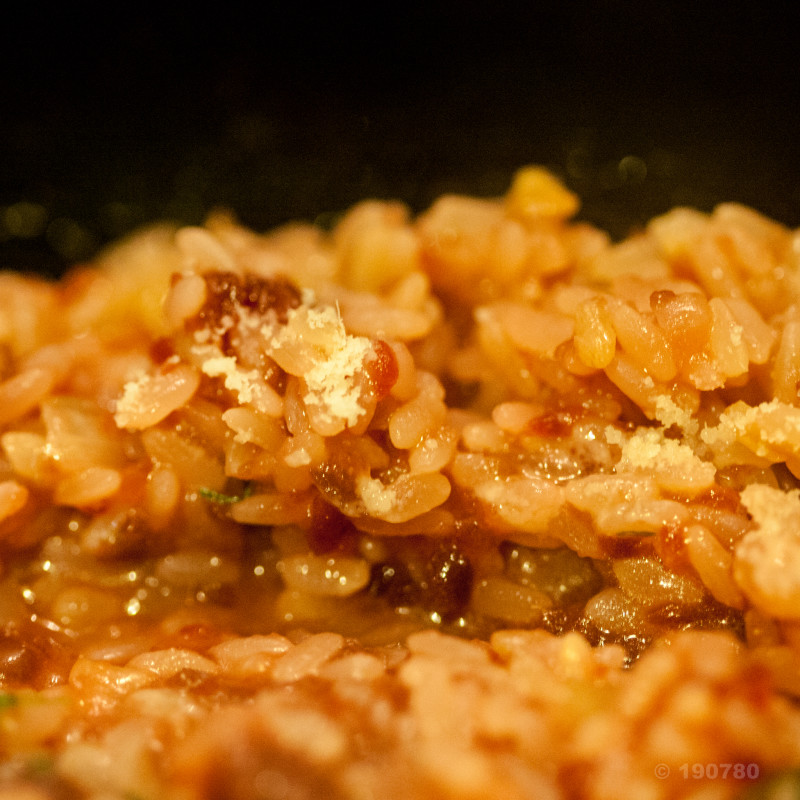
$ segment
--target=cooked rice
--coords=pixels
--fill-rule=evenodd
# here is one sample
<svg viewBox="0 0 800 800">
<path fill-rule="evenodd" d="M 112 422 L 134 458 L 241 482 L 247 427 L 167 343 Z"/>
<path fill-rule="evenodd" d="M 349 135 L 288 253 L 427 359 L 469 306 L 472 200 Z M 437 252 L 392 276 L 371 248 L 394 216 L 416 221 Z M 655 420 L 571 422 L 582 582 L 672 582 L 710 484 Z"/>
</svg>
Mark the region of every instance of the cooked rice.
<svg viewBox="0 0 800 800">
<path fill-rule="evenodd" d="M 521 170 L 501 200 L 445 196 L 415 219 L 398 203 L 364 202 L 348 212 L 331 233 L 299 223 L 260 236 L 220 213 L 201 227 L 148 229 L 54 283 L 10 272 L 0 275 L 0 753 L 0 798 L 52 799 L 371 798 L 723 798 L 790 785 L 800 761 L 800 234 L 737 204 L 723 204 L 709 214 L 677 208 L 620 244 L 588 224 L 573 221 L 579 201 L 549 173 L 533 167 Z"/>
</svg>

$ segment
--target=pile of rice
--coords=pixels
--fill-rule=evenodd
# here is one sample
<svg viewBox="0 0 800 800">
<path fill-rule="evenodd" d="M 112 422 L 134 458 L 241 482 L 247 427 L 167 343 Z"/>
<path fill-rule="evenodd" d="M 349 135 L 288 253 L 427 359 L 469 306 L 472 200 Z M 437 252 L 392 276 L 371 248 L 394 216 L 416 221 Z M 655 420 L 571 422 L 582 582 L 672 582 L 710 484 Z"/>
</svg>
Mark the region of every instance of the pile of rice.
<svg viewBox="0 0 800 800">
<path fill-rule="evenodd" d="M 576 217 L 578 200 L 546 170 L 521 169 L 501 200 L 446 195 L 416 219 L 400 204 L 366 201 L 344 214 L 331 231 L 299 223 L 260 236 L 220 213 L 199 228 L 154 227 L 53 283 L 8 271 L 0 282 L 0 798 L 109 800 L 521 798 L 723 798 L 792 790 L 800 756 L 800 235 L 740 204 L 723 204 L 709 214 L 679 207 L 620 244 Z"/>
</svg>

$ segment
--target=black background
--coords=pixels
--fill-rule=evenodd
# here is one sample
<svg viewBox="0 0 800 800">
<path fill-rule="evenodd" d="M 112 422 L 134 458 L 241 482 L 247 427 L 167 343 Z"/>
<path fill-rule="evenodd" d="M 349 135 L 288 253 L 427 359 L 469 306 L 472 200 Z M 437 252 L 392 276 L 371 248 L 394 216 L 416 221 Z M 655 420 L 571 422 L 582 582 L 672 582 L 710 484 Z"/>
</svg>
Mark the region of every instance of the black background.
<svg viewBox="0 0 800 800">
<path fill-rule="evenodd" d="M 0 44 L 0 268 L 60 271 L 127 231 L 159 218 L 198 223 L 211 208 L 225 206 L 258 230 L 295 218 L 324 220 L 364 197 L 396 198 L 421 211 L 441 192 L 503 193 L 515 168 L 528 163 L 547 164 L 583 196 L 582 215 L 619 237 L 678 203 L 708 209 L 724 199 L 748 203 L 790 225 L 800 226 L 800 169 L 797 11 L 773 10 L 769 4 L 617 2 L 608 1 L 559 4 L 466 3 L 392 4 L 389 8 L 297 5 L 246 11 L 216 5 L 206 12 L 190 6 L 156 13 L 123 4 L 101 12 L 31 8 L 3 27 Z"/>
</svg>

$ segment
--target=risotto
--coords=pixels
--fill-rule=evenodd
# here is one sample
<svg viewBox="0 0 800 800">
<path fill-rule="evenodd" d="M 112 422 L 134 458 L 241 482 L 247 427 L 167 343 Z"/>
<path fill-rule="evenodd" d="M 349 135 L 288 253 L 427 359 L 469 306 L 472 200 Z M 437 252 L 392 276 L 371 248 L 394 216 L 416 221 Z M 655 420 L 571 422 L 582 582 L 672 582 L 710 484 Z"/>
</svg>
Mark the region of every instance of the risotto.
<svg viewBox="0 0 800 800">
<path fill-rule="evenodd" d="M 445 195 L 416 218 L 401 204 L 367 200 L 346 212 L 330 230 L 298 223 L 261 235 L 218 213 L 198 227 L 153 226 L 54 282 L 6 271 L 0 279 L 0 798 L 122 800 L 523 798 L 604 800 L 797 796 L 800 762 L 800 234 L 736 203 L 722 204 L 711 213 L 676 208 L 620 243 L 575 217 L 579 200 L 542 168 L 522 168 L 500 200 Z"/>
</svg>

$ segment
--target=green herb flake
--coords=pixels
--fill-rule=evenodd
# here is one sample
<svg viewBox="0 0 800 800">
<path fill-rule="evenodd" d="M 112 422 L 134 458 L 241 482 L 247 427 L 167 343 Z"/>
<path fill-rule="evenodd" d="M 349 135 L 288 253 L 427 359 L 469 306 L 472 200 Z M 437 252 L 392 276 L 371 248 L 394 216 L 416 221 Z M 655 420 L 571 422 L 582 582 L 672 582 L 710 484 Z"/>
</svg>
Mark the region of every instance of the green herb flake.
<svg viewBox="0 0 800 800">
<path fill-rule="evenodd" d="M 5 692 L 0 692 L 0 711 L 13 708 L 17 706 L 19 702 L 19 700 L 16 694 Z"/>
<path fill-rule="evenodd" d="M 199 495 L 207 501 L 221 505 L 228 505 L 236 503 L 252 495 L 253 491 L 252 485 L 248 484 L 244 488 L 241 494 L 228 494 L 208 488 L 199 488 Z"/>
</svg>

